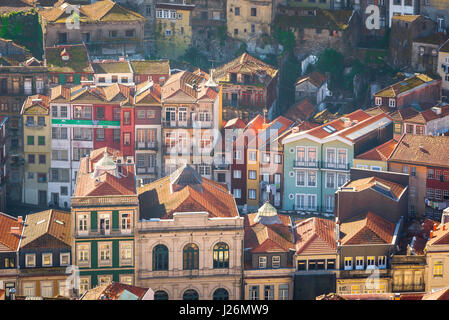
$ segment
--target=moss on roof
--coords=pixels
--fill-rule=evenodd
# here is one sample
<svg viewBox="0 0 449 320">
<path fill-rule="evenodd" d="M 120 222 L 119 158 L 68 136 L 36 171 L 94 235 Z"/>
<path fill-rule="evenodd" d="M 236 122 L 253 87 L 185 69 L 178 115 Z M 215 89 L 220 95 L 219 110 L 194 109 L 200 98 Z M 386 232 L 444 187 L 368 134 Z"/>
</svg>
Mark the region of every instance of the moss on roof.
<svg viewBox="0 0 449 320">
<path fill-rule="evenodd" d="M 125 62 L 110 62 L 92 63 L 92 65 L 93 69 L 96 74 L 119 73 L 131 73 L 132 71 L 130 68 L 129 64 L 126 60 Z"/>
<path fill-rule="evenodd" d="M 294 27 L 303 29 L 306 28 L 322 29 L 335 30 L 344 30 L 348 27 L 349 21 L 353 11 L 349 10 L 328 10 L 317 8 L 310 8 L 310 10 L 314 10 L 317 14 L 315 15 L 277 15 L 275 20 L 275 24 L 284 27 Z M 300 8 L 304 11 L 307 8 Z"/>
<path fill-rule="evenodd" d="M 395 97 L 400 94 L 409 90 L 413 89 L 418 86 L 423 84 L 435 80 L 424 74 L 418 74 L 411 77 L 396 83 L 375 93 L 375 96 L 380 97 Z"/>
<path fill-rule="evenodd" d="M 78 73 L 83 72 L 88 72 L 92 73 L 93 71 L 92 67 L 91 67 L 88 55 L 87 50 L 83 45 L 74 45 L 70 46 L 66 46 L 46 47 L 46 56 L 47 66 L 50 72 L 63 72 L 61 73 L 76 72 Z M 63 61 L 60 55 L 64 48 L 69 53 L 70 57 L 68 61 Z"/>
<path fill-rule="evenodd" d="M 170 64 L 169 60 L 146 60 L 144 61 L 132 61 L 130 62 L 133 69 L 135 73 L 140 74 L 149 74 L 147 73 L 156 74 L 168 74 L 170 71 Z"/>
</svg>

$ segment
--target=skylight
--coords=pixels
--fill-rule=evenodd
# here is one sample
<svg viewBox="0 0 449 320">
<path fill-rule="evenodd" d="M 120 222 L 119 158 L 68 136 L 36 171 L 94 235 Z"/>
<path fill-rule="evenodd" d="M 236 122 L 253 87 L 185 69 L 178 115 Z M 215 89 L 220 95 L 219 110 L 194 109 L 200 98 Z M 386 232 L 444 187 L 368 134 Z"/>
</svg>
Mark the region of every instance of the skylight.
<svg viewBox="0 0 449 320">
<path fill-rule="evenodd" d="M 38 225 L 43 223 L 47 220 L 44 219 L 39 221 L 35 224 Z"/>
<path fill-rule="evenodd" d="M 335 128 L 330 125 L 325 125 L 327 126 L 323 127 L 323 131 L 324 130 L 329 133 L 333 133 L 333 132 L 337 131 Z"/>
</svg>

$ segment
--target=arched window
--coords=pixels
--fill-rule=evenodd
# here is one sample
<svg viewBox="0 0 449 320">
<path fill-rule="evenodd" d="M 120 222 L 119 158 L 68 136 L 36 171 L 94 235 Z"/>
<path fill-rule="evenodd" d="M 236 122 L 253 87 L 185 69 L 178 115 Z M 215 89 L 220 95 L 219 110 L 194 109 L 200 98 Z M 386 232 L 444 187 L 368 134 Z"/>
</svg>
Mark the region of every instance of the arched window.
<svg viewBox="0 0 449 320">
<path fill-rule="evenodd" d="M 169 270 L 168 269 L 168 248 L 164 245 L 160 244 L 156 246 L 155 246 L 153 250 L 153 271 Z"/>
<path fill-rule="evenodd" d="M 220 242 L 215 245 L 213 249 L 213 268 L 228 268 L 229 266 L 229 247 L 226 243 Z"/>
<path fill-rule="evenodd" d="M 186 290 L 183 295 L 183 300 L 199 300 L 199 298 L 198 294 L 195 290 L 191 289 L 187 290 Z"/>
<path fill-rule="evenodd" d="M 154 300 L 168 300 L 168 296 L 167 292 L 166 292 L 162 290 L 158 290 L 160 291 L 156 291 L 154 295 Z"/>
<path fill-rule="evenodd" d="M 184 270 L 188 270 L 199 269 L 199 253 L 198 246 L 192 243 L 190 243 L 185 246 L 183 250 L 183 268 Z"/>
<path fill-rule="evenodd" d="M 214 291 L 213 296 L 213 300 L 229 300 L 229 294 L 227 290 L 223 288 L 218 288 L 218 289 Z"/>
</svg>

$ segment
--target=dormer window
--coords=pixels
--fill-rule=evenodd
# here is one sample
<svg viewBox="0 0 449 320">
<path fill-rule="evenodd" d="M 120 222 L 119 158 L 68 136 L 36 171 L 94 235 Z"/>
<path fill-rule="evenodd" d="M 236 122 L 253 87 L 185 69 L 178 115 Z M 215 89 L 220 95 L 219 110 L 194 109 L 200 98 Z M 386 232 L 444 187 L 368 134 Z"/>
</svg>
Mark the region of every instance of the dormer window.
<svg viewBox="0 0 449 320">
<path fill-rule="evenodd" d="M 237 80 L 237 74 L 235 73 L 231 73 L 230 76 L 230 81 L 232 82 L 236 82 Z"/>
<path fill-rule="evenodd" d="M 263 256 L 259 257 L 259 268 L 261 269 L 265 269 L 267 266 L 267 258 L 266 256 Z"/>
</svg>

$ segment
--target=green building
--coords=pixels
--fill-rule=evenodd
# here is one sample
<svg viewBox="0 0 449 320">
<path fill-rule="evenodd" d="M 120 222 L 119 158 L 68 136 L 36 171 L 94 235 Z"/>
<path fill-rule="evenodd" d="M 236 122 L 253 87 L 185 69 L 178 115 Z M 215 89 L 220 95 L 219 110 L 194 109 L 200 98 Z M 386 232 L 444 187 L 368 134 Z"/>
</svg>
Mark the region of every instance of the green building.
<svg viewBox="0 0 449 320">
<path fill-rule="evenodd" d="M 320 212 L 333 213 L 335 192 L 350 178 L 349 173 L 352 166 L 354 157 L 391 139 L 393 135 L 393 123 L 391 117 L 383 113 L 372 117 L 360 109 L 350 114 L 310 130 L 293 133 L 283 139 L 284 151 L 284 183 L 283 210 Z"/>
<path fill-rule="evenodd" d="M 79 266 L 80 276 L 80 294 L 96 286 L 112 282 L 118 282 L 134 285 L 135 252 L 134 230 L 138 208 L 138 202 L 134 171 L 134 164 L 123 160 L 123 156 L 120 151 L 105 147 L 91 152 L 90 156 L 81 159 L 75 190 L 71 202 L 73 237 L 72 253 L 73 265 Z"/>
</svg>

